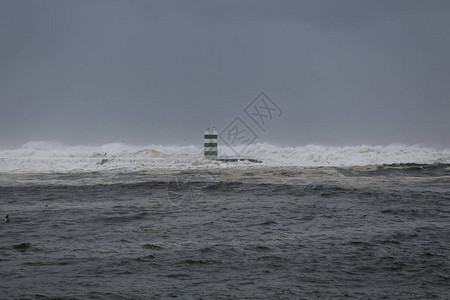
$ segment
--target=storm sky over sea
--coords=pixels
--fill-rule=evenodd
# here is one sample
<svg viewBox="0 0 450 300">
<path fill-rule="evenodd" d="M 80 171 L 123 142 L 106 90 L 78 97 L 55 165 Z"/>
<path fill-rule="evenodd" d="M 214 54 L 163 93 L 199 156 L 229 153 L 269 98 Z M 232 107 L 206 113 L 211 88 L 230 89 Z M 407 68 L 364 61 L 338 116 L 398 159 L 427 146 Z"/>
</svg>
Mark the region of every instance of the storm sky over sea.
<svg viewBox="0 0 450 300">
<path fill-rule="evenodd" d="M 211 125 L 223 129 L 238 115 L 261 137 L 259 141 L 283 145 L 302 145 L 311 144 L 346 145 L 403 143 L 442 147 L 449 147 L 450 109 L 450 1 L 444 1 L 194 1 L 53 1 L 49 0 L 31 1 L 1 0 L 0 8 L 0 147 L 16 147 L 29 141 L 53 140 L 71 144 L 99 144 L 113 142 L 187 145 L 202 143 L 202 130 Z M 282 116 L 273 120 L 263 132 L 246 118 L 243 109 L 263 90 L 283 111 Z"/>
</svg>

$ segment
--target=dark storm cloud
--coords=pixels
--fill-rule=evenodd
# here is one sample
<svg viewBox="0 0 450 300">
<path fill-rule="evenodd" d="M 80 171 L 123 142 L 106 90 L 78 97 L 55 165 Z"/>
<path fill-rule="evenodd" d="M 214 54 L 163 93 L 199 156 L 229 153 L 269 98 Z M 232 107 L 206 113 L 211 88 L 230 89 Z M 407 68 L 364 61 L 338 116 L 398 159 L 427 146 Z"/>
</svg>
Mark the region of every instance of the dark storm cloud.
<svg viewBox="0 0 450 300">
<path fill-rule="evenodd" d="M 0 6 L 0 131 L 1 146 L 16 145 L 31 140 L 58 140 L 74 144 L 115 142 L 189 144 L 200 143 L 203 128 L 214 125 L 220 129 L 237 116 L 243 116 L 243 108 L 263 89 L 284 109 L 281 118 L 269 124 L 265 133 L 259 132 L 261 141 L 292 145 L 314 143 L 337 144 L 359 144 L 416 143 L 449 146 L 450 83 L 450 34 L 450 6 L 447 1 L 74 1 L 1 1 Z"/>
</svg>

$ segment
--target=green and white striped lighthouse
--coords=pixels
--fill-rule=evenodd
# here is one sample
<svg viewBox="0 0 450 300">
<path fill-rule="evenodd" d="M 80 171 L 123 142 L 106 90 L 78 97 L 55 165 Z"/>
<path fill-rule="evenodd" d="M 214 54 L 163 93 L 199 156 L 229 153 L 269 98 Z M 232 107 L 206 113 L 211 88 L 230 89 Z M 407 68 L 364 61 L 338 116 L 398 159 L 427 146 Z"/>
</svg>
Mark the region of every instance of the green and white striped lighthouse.
<svg viewBox="0 0 450 300">
<path fill-rule="evenodd" d="M 204 138 L 204 157 L 207 159 L 217 159 L 217 132 L 214 128 L 209 130 L 209 128 L 205 131 Z"/>
</svg>

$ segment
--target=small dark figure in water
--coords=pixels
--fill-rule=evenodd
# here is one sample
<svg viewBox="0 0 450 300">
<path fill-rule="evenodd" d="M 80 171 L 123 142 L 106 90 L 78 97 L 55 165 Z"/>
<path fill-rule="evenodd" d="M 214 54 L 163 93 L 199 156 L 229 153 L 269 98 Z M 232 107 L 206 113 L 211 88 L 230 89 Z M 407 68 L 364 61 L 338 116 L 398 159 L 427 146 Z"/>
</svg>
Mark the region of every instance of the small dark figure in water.
<svg viewBox="0 0 450 300">
<path fill-rule="evenodd" d="M 5 222 L 9 223 L 10 220 L 9 215 L 6 215 L 5 220 Z"/>
</svg>

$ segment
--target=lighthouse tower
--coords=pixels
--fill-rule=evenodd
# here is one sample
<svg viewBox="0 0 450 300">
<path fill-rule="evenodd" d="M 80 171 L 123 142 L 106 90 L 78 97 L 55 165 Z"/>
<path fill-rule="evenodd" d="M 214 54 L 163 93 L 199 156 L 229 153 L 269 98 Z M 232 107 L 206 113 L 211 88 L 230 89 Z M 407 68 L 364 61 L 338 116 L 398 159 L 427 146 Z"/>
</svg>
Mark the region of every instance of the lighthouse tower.
<svg viewBox="0 0 450 300">
<path fill-rule="evenodd" d="M 204 157 L 207 159 L 217 159 L 217 131 L 215 128 L 211 129 L 208 128 L 205 132 L 204 137 Z"/>
</svg>

